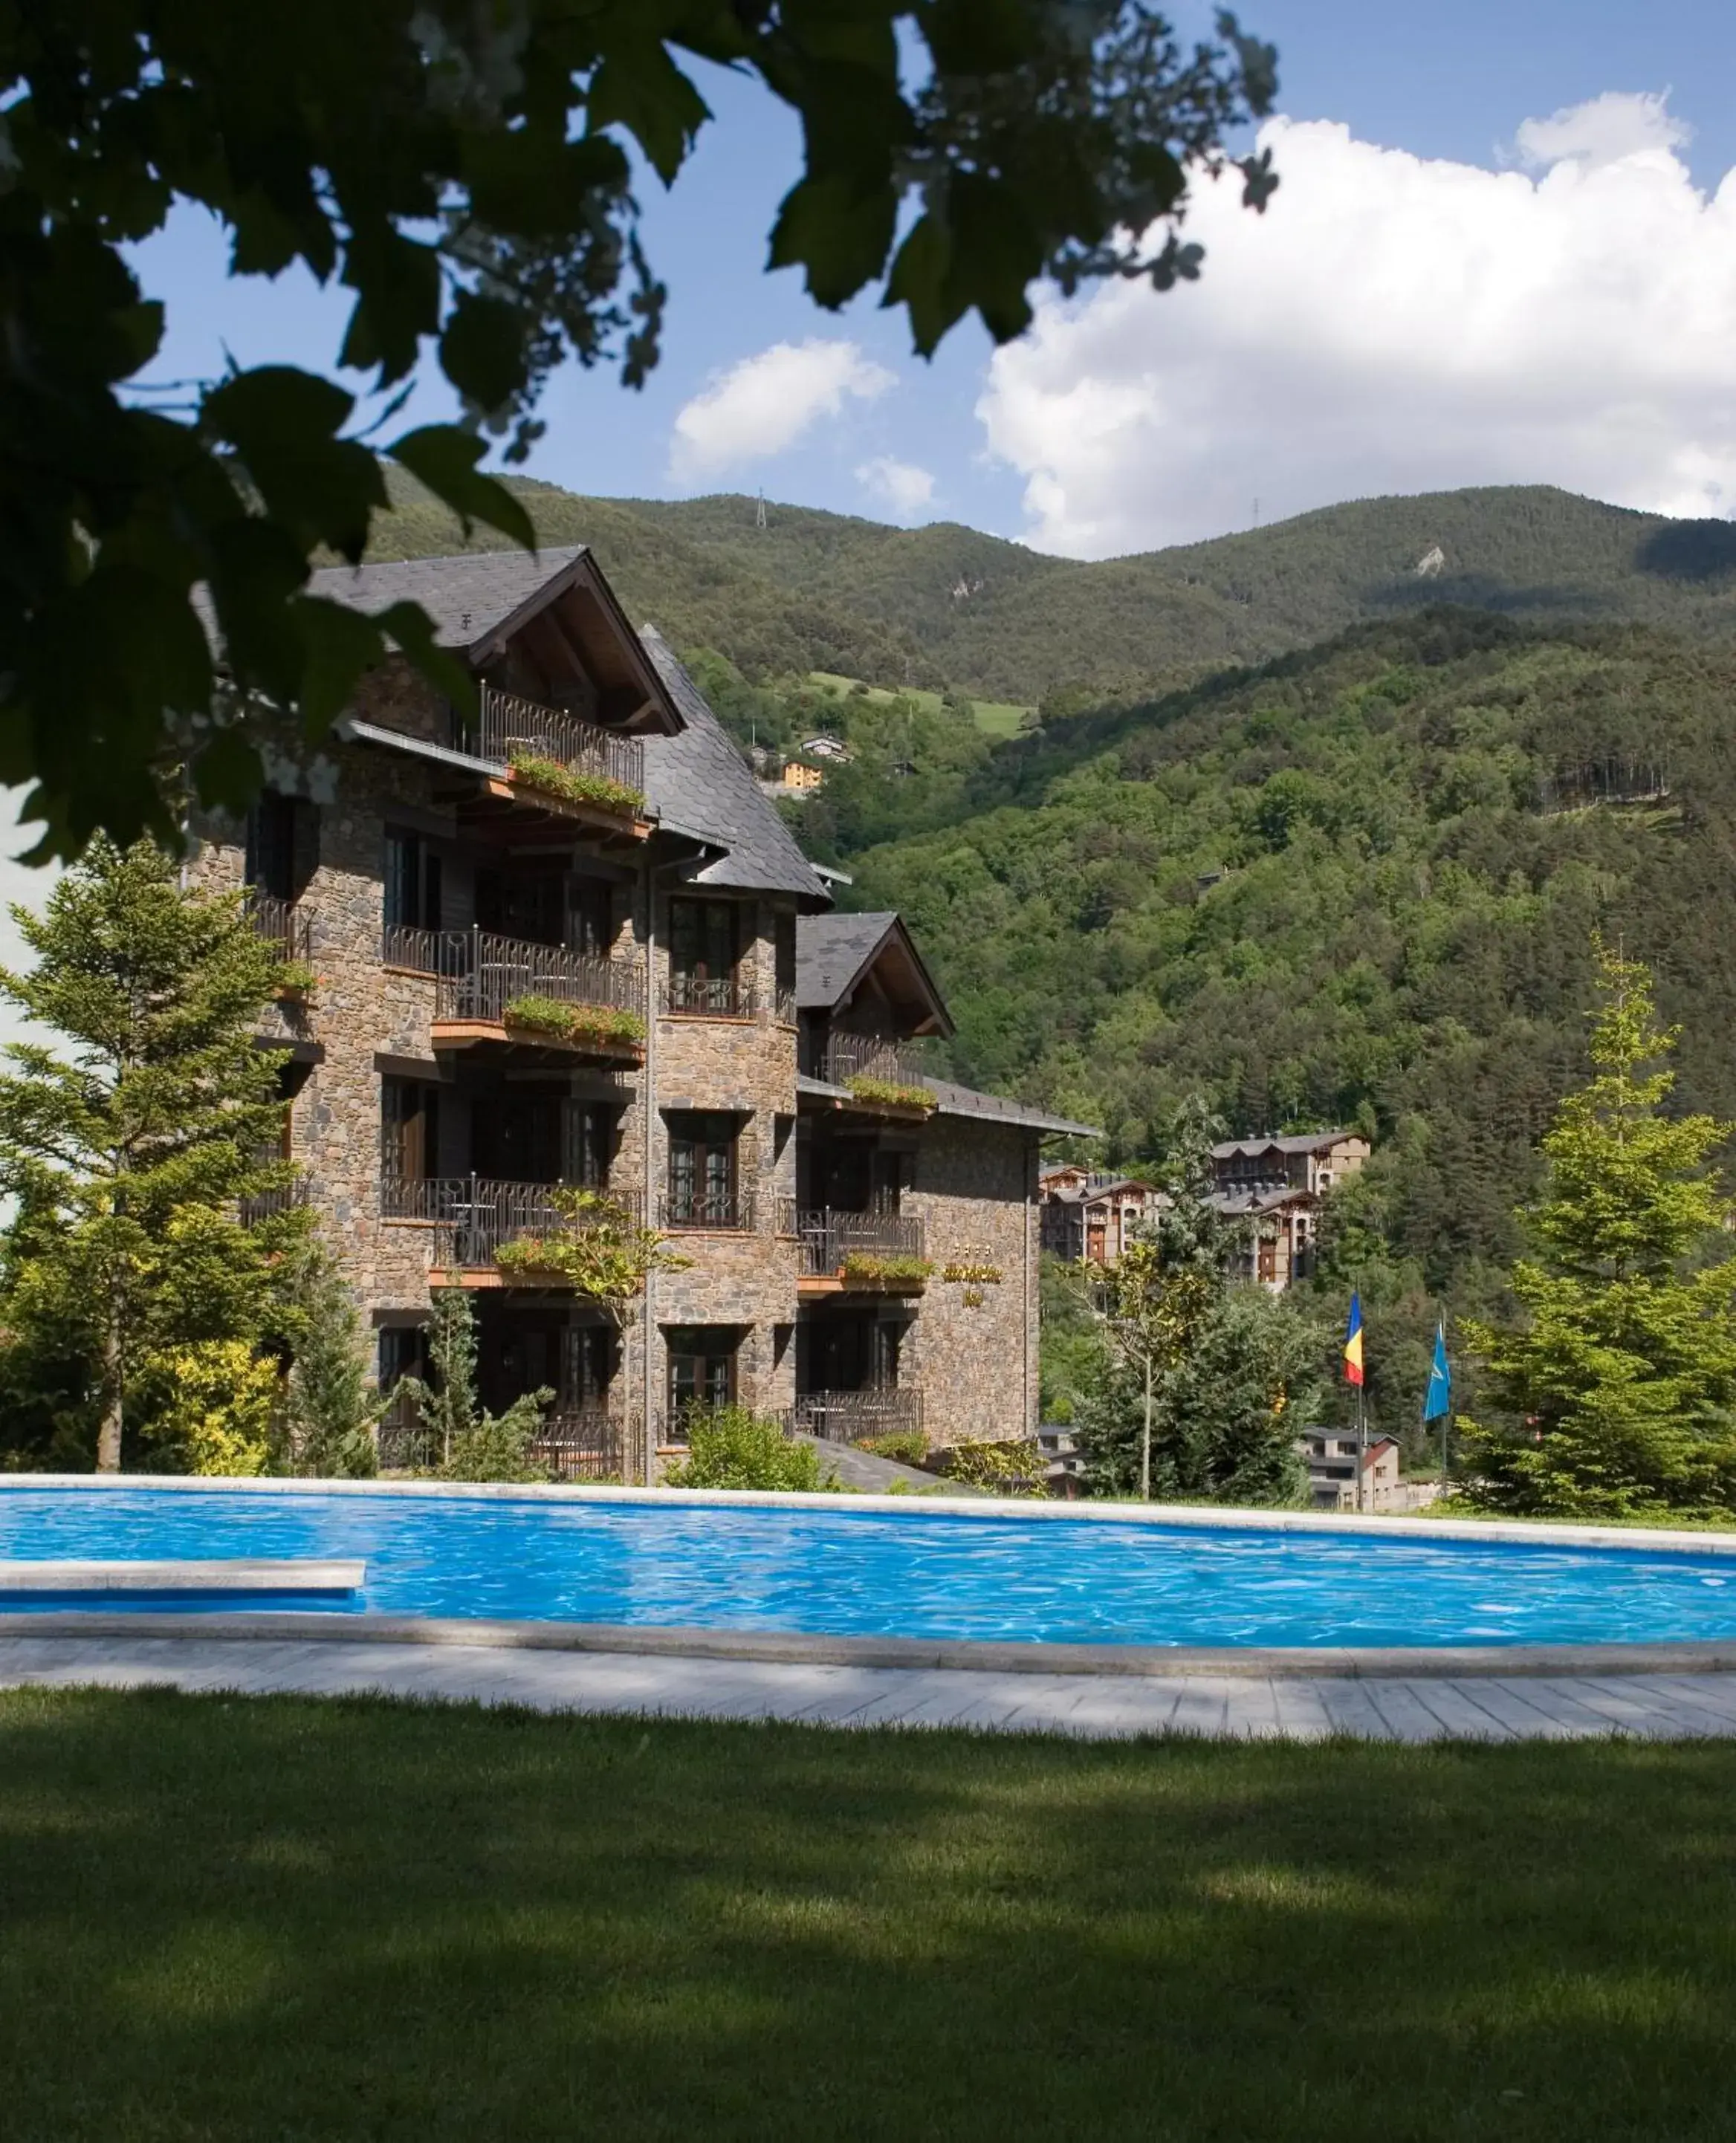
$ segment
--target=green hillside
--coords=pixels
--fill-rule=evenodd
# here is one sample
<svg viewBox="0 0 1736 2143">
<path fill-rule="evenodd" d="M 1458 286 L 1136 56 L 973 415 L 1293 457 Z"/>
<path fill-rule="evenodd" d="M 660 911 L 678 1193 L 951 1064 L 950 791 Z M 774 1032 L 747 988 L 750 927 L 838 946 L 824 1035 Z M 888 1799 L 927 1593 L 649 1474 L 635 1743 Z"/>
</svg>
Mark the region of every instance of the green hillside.
<svg viewBox="0 0 1736 2143">
<path fill-rule="evenodd" d="M 1377 626 L 1141 708 L 1090 719 L 1008 747 L 929 804 L 927 825 L 852 859 L 858 903 L 901 908 L 918 933 L 959 1022 L 954 1062 L 962 1076 L 1105 1125 L 1111 1158 L 1151 1151 L 1168 1111 L 1185 1093 L 1206 1092 L 1237 1131 L 1355 1123 L 1376 1136 L 1379 1159 L 1341 1213 L 1340 1281 L 1403 1304 L 1419 1332 L 1434 1300 L 1486 1301 L 1516 1247 L 1511 1209 L 1534 1178 L 1534 1143 L 1559 1095 L 1582 1073 L 1592 934 L 1599 928 L 1657 967 L 1664 1016 L 1683 1024 L 1680 1101 L 1736 1118 L 1736 755 L 1732 749 L 1736 652 L 1639 628 L 1540 629 L 1471 612 L 1443 611 Z"/>
<path fill-rule="evenodd" d="M 1725 522 L 1669 522 L 1542 487 L 1486 488 L 1351 502 L 1204 543 L 1091 564 L 1054 558 L 952 523 L 908 531 L 847 516 L 772 503 L 759 530 L 755 500 L 733 495 L 680 502 L 584 499 L 547 484 L 518 483 L 547 542 L 591 542 L 636 615 L 653 615 L 677 645 L 716 647 L 752 678 L 832 671 L 883 686 L 954 687 L 976 699 L 1015 705 L 1133 696 L 1229 662 L 1259 661 L 1353 625 L 1452 601 L 1529 618 L 1664 624 L 1696 633 L 1736 631 L 1736 527 Z M 439 508 L 409 492 L 378 533 L 373 556 L 413 556 L 460 547 L 457 529 Z"/>
</svg>

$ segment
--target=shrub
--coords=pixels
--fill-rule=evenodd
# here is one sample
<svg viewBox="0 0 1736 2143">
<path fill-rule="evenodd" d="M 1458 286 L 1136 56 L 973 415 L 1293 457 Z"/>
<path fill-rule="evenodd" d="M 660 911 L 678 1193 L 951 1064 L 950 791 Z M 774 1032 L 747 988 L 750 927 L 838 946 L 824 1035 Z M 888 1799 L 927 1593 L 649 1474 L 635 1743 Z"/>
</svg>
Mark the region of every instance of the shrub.
<svg viewBox="0 0 1736 2143">
<path fill-rule="evenodd" d="M 574 1004 L 534 992 L 526 992 L 508 1000 L 503 1009 L 504 1022 L 566 1041 L 590 1040 L 637 1044 L 644 1042 L 645 1031 L 642 1016 L 629 1009 Z"/>
<path fill-rule="evenodd" d="M 855 1439 L 856 1447 L 875 1456 L 919 1467 L 927 1457 L 928 1446 L 922 1431 L 912 1428 L 887 1432 Z"/>
<path fill-rule="evenodd" d="M 299 959 L 286 959 L 279 964 L 274 977 L 273 987 L 275 992 L 282 994 L 312 995 L 318 985 L 320 977 L 309 962 Z"/>
<path fill-rule="evenodd" d="M 884 1079 L 864 1073 L 849 1076 L 844 1082 L 848 1091 L 859 1101 L 886 1106 L 930 1111 L 937 1106 L 937 1097 L 926 1086 Z"/>
<path fill-rule="evenodd" d="M 1002 1495 L 1030 1497 L 1046 1497 L 1046 1462 L 1034 1441 L 1025 1439 L 965 1442 L 951 1447 L 937 1455 L 937 1461 L 948 1477 Z"/>
<path fill-rule="evenodd" d="M 494 1261 L 505 1274 L 556 1272 L 580 1295 L 602 1307 L 618 1326 L 624 1320 L 628 1305 L 643 1293 L 648 1275 L 653 1271 L 685 1269 L 693 1261 L 670 1249 L 659 1231 L 640 1225 L 631 1209 L 603 1191 L 568 1184 L 553 1188 L 550 1200 L 567 1225 L 543 1234 L 516 1239 L 497 1247 Z"/>
<path fill-rule="evenodd" d="M 610 777 L 575 770 L 557 760 L 532 754 L 517 754 L 510 761 L 509 770 L 512 780 L 570 802 L 589 804 L 605 809 L 637 815 L 646 808 L 643 793 Z"/>
<path fill-rule="evenodd" d="M 240 1339 L 198 1343 L 166 1353 L 152 1364 L 152 1379 L 161 1378 L 168 1397 L 148 1429 L 156 1461 L 173 1470 L 200 1475 L 251 1477 L 266 1473 L 271 1462 L 273 1418 L 281 1388 L 278 1364 Z"/>
<path fill-rule="evenodd" d="M 665 1473 L 665 1486 L 690 1488 L 814 1492 L 834 1487 L 835 1481 L 822 1474 L 819 1453 L 811 1443 L 790 1439 L 775 1419 L 755 1414 L 744 1406 L 733 1405 L 709 1411 L 695 1411 L 689 1418 L 689 1457 Z"/>
<path fill-rule="evenodd" d="M 841 1270 L 847 1282 L 895 1287 L 903 1285 L 918 1286 L 926 1281 L 933 1269 L 930 1261 L 911 1255 L 849 1251 L 843 1258 Z"/>
<path fill-rule="evenodd" d="M 301 1326 L 288 1380 L 284 1413 L 288 1434 L 284 1461 L 292 1472 L 318 1477 L 370 1477 L 378 1471 L 373 1430 L 390 1401 L 374 1389 L 355 1299 L 339 1270 L 322 1249 L 309 1259 L 298 1291 Z"/>
</svg>

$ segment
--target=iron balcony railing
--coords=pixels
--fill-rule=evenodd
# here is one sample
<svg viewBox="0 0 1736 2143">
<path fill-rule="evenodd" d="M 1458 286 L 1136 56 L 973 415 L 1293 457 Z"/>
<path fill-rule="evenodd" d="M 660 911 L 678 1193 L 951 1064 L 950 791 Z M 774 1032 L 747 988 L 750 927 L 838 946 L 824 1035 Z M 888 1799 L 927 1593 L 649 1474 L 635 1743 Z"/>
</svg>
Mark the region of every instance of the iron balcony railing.
<svg viewBox="0 0 1736 2143">
<path fill-rule="evenodd" d="M 434 930 L 392 924 L 383 931 L 382 957 L 384 964 L 434 977 L 438 982 L 435 1018 L 500 1022 L 515 998 L 545 997 L 563 1003 L 637 1012 L 643 1004 L 644 967 L 637 958 L 598 955 L 513 938 L 481 930 Z"/>
<path fill-rule="evenodd" d="M 313 951 L 312 915 L 291 901 L 267 894 L 250 887 L 246 893 L 246 910 L 255 934 L 267 943 L 283 963 L 311 963 Z"/>
<path fill-rule="evenodd" d="M 843 1443 L 898 1431 L 923 1430 L 922 1395 L 919 1388 L 894 1388 L 813 1392 L 799 1396 L 788 1417 L 789 1427 L 797 1432 Z"/>
<path fill-rule="evenodd" d="M 871 1078 L 898 1086 L 921 1087 L 927 1084 L 931 1075 L 914 1054 L 891 1041 L 851 1034 L 837 1034 L 824 1040 L 807 1042 L 801 1068 L 804 1074 L 834 1085 L 847 1086 L 853 1078 Z"/>
<path fill-rule="evenodd" d="M 454 736 L 458 750 L 504 766 L 530 757 L 552 760 L 571 770 L 607 779 L 642 795 L 645 786 L 643 742 L 583 719 L 485 685 L 481 689 L 477 714 L 472 721 L 455 720 Z"/>
<path fill-rule="evenodd" d="M 582 1233 L 589 1224 L 584 1213 L 571 1215 L 556 1200 L 563 1185 L 499 1180 L 473 1175 L 447 1178 L 405 1176 L 388 1172 L 381 1176 L 380 1191 L 382 1219 L 425 1224 L 435 1230 L 431 1260 L 437 1266 L 473 1267 L 488 1265 L 504 1245 L 524 1239 Z M 636 1226 L 643 1209 L 636 1192 L 604 1188 L 597 1194 L 608 1201 L 597 1220 L 621 1213 Z"/>
<path fill-rule="evenodd" d="M 242 1225 L 251 1226 L 267 1219 L 305 1208 L 310 1201 L 309 1180 L 303 1174 L 287 1184 L 240 1200 L 239 1215 Z"/>
<path fill-rule="evenodd" d="M 774 1002 L 774 1017 L 776 1023 L 793 1027 L 798 1026 L 798 1007 L 794 989 L 779 986 L 776 990 Z"/>
<path fill-rule="evenodd" d="M 750 1017 L 754 1010 L 754 996 L 751 982 L 737 975 L 714 978 L 671 973 L 664 985 L 663 1007 L 666 1013 L 739 1017 Z"/>
<path fill-rule="evenodd" d="M 557 1406 L 545 1414 L 538 1432 L 525 1446 L 528 1464 L 546 1470 L 551 1479 L 561 1482 L 618 1477 L 623 1470 L 627 1429 L 622 1415 L 608 1401 L 566 1409 Z M 408 1392 L 397 1394 L 375 1427 L 377 1460 L 383 1472 L 426 1472 L 438 1467 L 447 1457 L 439 1437 L 427 1427 Z"/>
<path fill-rule="evenodd" d="M 752 1194 L 735 1189 L 729 1191 L 670 1189 L 660 1201 L 658 1225 L 668 1230 L 750 1232 L 754 1226 Z"/>
<path fill-rule="evenodd" d="M 925 1233 L 922 1221 L 917 1217 L 884 1212 L 846 1212 L 830 1209 L 802 1210 L 792 1200 L 779 1201 L 778 1233 L 799 1240 L 799 1273 L 804 1277 L 834 1277 L 841 1273 L 853 1253 L 870 1257 L 922 1260 L 925 1255 Z"/>
</svg>

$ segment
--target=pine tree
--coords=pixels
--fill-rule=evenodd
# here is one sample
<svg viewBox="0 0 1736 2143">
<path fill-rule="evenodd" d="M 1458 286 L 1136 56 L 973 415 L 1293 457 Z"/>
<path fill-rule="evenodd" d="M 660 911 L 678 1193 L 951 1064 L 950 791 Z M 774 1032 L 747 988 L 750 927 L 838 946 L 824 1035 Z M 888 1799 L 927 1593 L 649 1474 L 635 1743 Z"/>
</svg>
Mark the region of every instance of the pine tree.
<svg viewBox="0 0 1736 2143">
<path fill-rule="evenodd" d="M 1474 1497 L 1492 1506 L 1525 1512 L 1622 1515 L 1736 1502 L 1736 1255 L 1728 1248 L 1729 1197 L 1706 1162 L 1731 1128 L 1704 1115 L 1665 1116 L 1674 1075 L 1665 1064 L 1678 1037 L 1657 1025 L 1648 969 L 1599 945 L 1600 1003 L 1594 1015 L 1591 1081 L 1563 1101 L 1542 1144 L 1549 1175 L 1540 1200 L 1521 1214 L 1538 1255 L 1515 1266 L 1511 1287 L 1525 1315 L 1511 1326 L 1466 1325 L 1497 1417 L 1486 1423 L 1462 1420 Z"/>
<path fill-rule="evenodd" d="M 334 1261 L 316 1245 L 309 1258 L 298 1287 L 299 1330 L 285 1395 L 290 1463 L 297 1472 L 320 1477 L 369 1477 L 378 1470 L 373 1430 L 390 1402 L 374 1388 L 363 1344 L 361 1323 L 354 1294 Z"/>
<path fill-rule="evenodd" d="M 414 1403 L 429 1444 L 438 1455 L 434 1471 L 443 1479 L 532 1482 L 547 1480 L 547 1472 L 530 1462 L 528 1448 L 542 1425 L 543 1410 L 556 1393 L 547 1386 L 519 1396 L 497 1417 L 482 1408 L 477 1392 L 474 1315 L 467 1290 L 449 1286 L 433 1291 L 428 1342 L 431 1379 L 404 1378 L 397 1388 Z"/>
<path fill-rule="evenodd" d="M 283 1121 L 274 1053 L 255 1047 L 253 1036 L 271 995 L 274 962 L 234 898 L 185 893 L 172 861 L 148 842 L 122 851 L 99 839 L 54 889 L 42 915 L 14 907 L 12 915 L 37 963 L 27 974 L 0 971 L 0 997 L 60 1038 L 55 1047 L 24 1041 L 7 1046 L 11 1071 L 0 1077 L 0 1183 L 18 1201 L 3 1249 L 9 1388 L 15 1403 L 25 1388 L 40 1413 L 94 1444 L 98 1470 L 118 1471 L 128 1430 L 148 1428 L 171 1379 L 164 1368 L 181 1350 L 235 1341 L 263 1346 L 282 1332 L 287 1255 L 304 1234 L 307 1215 L 293 1209 L 245 1225 L 239 1202 L 288 1185 L 294 1170 L 276 1156 Z"/>
</svg>

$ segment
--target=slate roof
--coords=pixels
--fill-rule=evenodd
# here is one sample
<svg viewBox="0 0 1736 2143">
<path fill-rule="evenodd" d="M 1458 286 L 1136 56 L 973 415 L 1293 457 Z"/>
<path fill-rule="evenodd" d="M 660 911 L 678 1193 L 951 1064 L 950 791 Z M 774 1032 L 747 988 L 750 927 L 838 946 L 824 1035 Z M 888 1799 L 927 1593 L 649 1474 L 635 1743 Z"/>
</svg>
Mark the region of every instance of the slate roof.
<svg viewBox="0 0 1736 2143">
<path fill-rule="evenodd" d="M 641 627 L 639 637 L 686 726 L 678 737 L 648 736 L 643 740 L 647 803 L 667 828 L 695 836 L 726 852 L 695 873 L 690 883 L 739 890 L 789 893 L 816 908 L 830 907 L 831 893 L 814 872 L 775 809 L 761 793 L 754 772 L 722 727 L 690 674 L 653 626 Z"/>
<path fill-rule="evenodd" d="M 924 1076 L 922 1084 L 937 1096 L 938 1114 L 1002 1121 L 1027 1129 L 1051 1134 L 1095 1137 L 1101 1136 L 1100 1130 L 1001 1097 L 987 1095 L 965 1086 Z"/>
<path fill-rule="evenodd" d="M 451 557 L 324 568 L 311 574 L 308 591 L 368 615 L 376 615 L 399 600 L 417 601 L 432 618 L 440 645 L 468 647 L 484 639 L 567 567 L 586 557 L 586 547 L 579 544 L 528 553 L 518 548 Z"/>
<path fill-rule="evenodd" d="M 1308 1154 L 1326 1150 L 1336 1143 L 1360 1135 L 1343 1128 L 1315 1134 L 1259 1136 L 1216 1144 L 1209 1150 L 1214 1159 L 1228 1160 L 1241 1156 L 1250 1157 L 1272 1151 L 1289 1155 Z"/>
<path fill-rule="evenodd" d="M 893 911 L 880 911 L 857 913 L 830 913 L 804 919 L 798 929 L 796 997 L 799 1009 L 835 1009 L 898 918 Z"/>
</svg>

